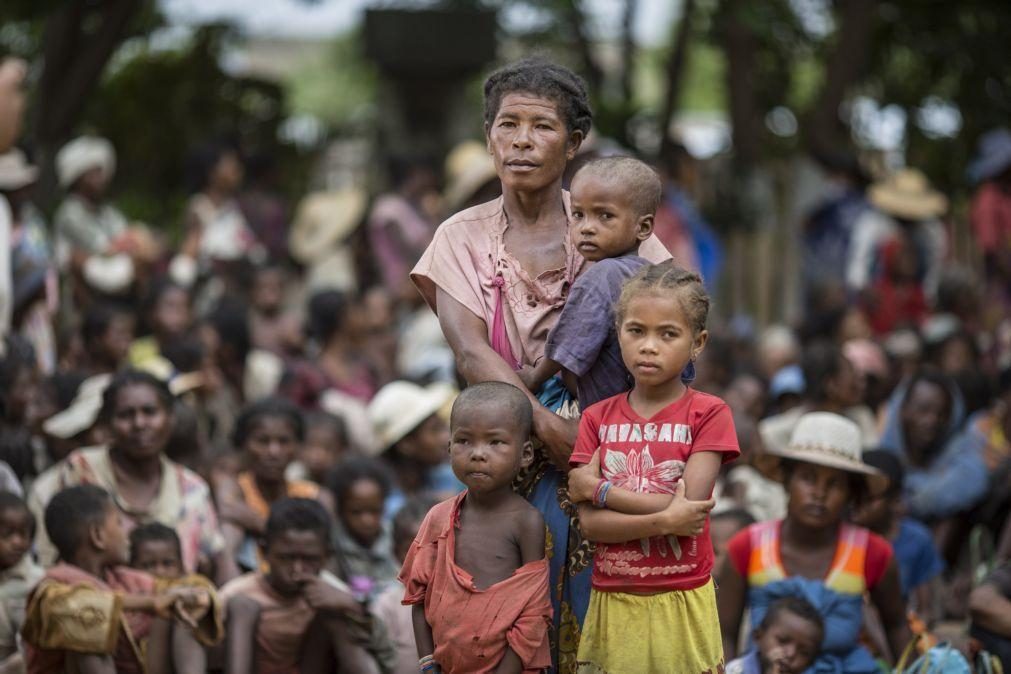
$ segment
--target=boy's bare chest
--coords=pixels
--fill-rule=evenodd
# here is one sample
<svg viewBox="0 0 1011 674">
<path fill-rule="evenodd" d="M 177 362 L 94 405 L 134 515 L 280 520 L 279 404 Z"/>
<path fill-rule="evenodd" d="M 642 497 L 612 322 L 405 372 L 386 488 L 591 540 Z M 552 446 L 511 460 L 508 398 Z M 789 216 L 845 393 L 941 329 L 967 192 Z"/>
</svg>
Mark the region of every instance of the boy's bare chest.
<svg viewBox="0 0 1011 674">
<path fill-rule="evenodd" d="M 501 522 L 494 524 L 489 522 L 481 526 L 464 526 L 456 531 L 455 550 L 455 561 L 457 565 L 472 575 L 477 589 L 484 589 L 509 577 L 521 566 L 521 555 L 519 545 L 510 524 Z"/>
</svg>

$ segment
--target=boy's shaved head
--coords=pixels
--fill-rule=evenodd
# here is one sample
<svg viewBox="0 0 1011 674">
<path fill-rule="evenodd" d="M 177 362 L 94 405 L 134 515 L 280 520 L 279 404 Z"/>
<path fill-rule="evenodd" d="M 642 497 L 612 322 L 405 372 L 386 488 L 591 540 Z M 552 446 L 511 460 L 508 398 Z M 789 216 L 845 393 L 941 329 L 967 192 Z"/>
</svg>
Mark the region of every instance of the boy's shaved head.
<svg viewBox="0 0 1011 674">
<path fill-rule="evenodd" d="M 533 409 L 526 395 L 515 386 L 501 382 L 484 382 L 465 388 L 456 399 L 452 408 L 450 423 L 451 429 L 455 428 L 461 415 L 466 415 L 468 411 L 480 407 L 493 407 L 502 411 L 503 417 L 514 421 L 521 437 L 525 439 L 531 434 Z"/>
<path fill-rule="evenodd" d="M 656 171 L 642 161 L 632 157 L 615 156 L 595 159 L 588 162 L 579 169 L 571 181 L 575 183 L 577 179 L 591 177 L 617 184 L 628 196 L 630 204 L 635 211 L 636 217 L 655 214 L 662 200 L 662 184 Z"/>
</svg>

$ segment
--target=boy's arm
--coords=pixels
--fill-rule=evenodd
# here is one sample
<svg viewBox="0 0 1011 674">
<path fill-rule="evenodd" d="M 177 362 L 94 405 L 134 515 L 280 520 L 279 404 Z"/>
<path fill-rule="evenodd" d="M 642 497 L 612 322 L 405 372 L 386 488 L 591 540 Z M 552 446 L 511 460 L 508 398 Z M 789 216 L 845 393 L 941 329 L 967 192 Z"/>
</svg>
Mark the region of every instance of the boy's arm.
<svg viewBox="0 0 1011 674">
<path fill-rule="evenodd" d="M 546 529 L 543 517 L 534 507 L 529 507 L 519 521 L 518 543 L 520 547 L 521 563 L 524 564 L 545 558 Z"/>
<path fill-rule="evenodd" d="M 426 620 L 423 601 L 412 606 L 412 620 L 419 659 L 429 655 L 434 654 L 434 640 L 431 627 Z M 442 669 L 437 666 L 434 672 L 440 672 Z"/>
<path fill-rule="evenodd" d="M 151 622 L 150 631 L 147 638 L 146 653 L 146 673 L 151 674 L 168 674 L 171 670 L 172 661 L 171 656 L 170 642 L 172 630 L 170 621 L 159 616 Z"/>
<path fill-rule="evenodd" d="M 254 674 L 254 648 L 256 633 L 260 610 L 259 605 L 249 598 L 242 596 L 237 596 L 229 599 L 227 612 L 228 616 L 226 628 L 226 674 Z"/>
</svg>

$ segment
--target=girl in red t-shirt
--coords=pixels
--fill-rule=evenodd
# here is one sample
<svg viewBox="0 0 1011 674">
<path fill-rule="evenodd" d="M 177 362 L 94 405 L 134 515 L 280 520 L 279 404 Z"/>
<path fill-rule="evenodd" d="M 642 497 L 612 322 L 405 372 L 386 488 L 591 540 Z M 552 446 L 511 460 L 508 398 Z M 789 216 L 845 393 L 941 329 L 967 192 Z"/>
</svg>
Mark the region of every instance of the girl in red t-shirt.
<svg viewBox="0 0 1011 674">
<path fill-rule="evenodd" d="M 644 268 L 625 284 L 615 312 L 622 357 L 635 382 L 632 390 L 590 406 L 582 415 L 569 473 L 569 494 L 578 506 L 582 533 L 597 544 L 593 573 L 593 590 L 577 654 L 578 671 L 703 673 L 721 669 L 723 657 L 711 569 L 714 562 L 707 515 L 716 502 L 710 497 L 721 464 L 740 454 L 730 411 L 721 399 L 688 388 L 681 375 L 703 349 L 709 333 L 704 329 L 710 302 L 698 275 L 668 262 Z"/>
</svg>

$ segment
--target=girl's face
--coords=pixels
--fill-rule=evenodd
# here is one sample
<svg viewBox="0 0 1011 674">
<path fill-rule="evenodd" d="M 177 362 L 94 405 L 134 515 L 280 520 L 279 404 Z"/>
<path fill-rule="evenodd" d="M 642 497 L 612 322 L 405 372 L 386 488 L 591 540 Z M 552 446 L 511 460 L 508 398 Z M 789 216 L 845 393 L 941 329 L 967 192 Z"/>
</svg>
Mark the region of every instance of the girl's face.
<svg viewBox="0 0 1011 674">
<path fill-rule="evenodd" d="M 299 446 L 296 434 L 291 422 L 283 417 L 265 416 L 254 420 L 243 447 L 250 458 L 250 468 L 256 477 L 268 482 L 283 482 L 287 466 L 293 461 Z"/>
<path fill-rule="evenodd" d="M 339 515 L 343 525 L 351 537 L 364 547 L 371 547 L 382 533 L 382 518 L 384 507 L 384 496 L 381 486 L 371 479 L 363 478 L 351 484 L 341 499 L 339 506 Z"/>
<path fill-rule="evenodd" d="M 628 301 L 618 327 L 619 342 L 625 366 L 633 376 L 637 386 L 652 386 L 664 384 L 678 378 L 688 362 L 704 348 L 708 335 L 704 329 L 696 335 L 676 296 L 648 293 L 633 297 Z"/>
<path fill-rule="evenodd" d="M 128 456 L 135 459 L 144 459 L 158 456 L 163 450 L 171 434 L 172 426 L 172 414 L 155 389 L 147 384 L 140 383 L 124 386 L 117 392 L 109 424 L 109 428 L 112 435 L 112 445 L 124 452 Z"/>
<path fill-rule="evenodd" d="M 191 324 L 191 311 L 189 295 L 184 289 L 172 287 L 163 292 L 154 306 L 152 319 L 153 327 L 156 333 L 165 337 L 170 337 L 184 334 L 189 328 Z"/>
<path fill-rule="evenodd" d="M 493 155 L 495 167 L 504 189 L 522 193 L 536 192 L 545 189 L 560 180 L 568 161 L 572 159 L 582 140 L 582 135 L 579 131 L 570 133 L 556 103 L 552 100 L 528 93 L 514 92 L 502 97 L 497 114 L 485 130 L 488 150 Z"/>
<path fill-rule="evenodd" d="M 808 528 L 821 528 L 835 526 L 842 518 L 843 512 L 851 497 L 850 480 L 849 474 L 842 470 L 809 463 L 797 462 L 791 472 L 786 486 L 789 498 L 788 507 L 788 517 Z"/>
</svg>

